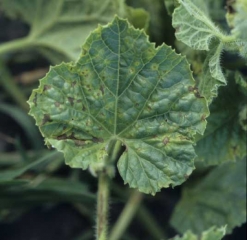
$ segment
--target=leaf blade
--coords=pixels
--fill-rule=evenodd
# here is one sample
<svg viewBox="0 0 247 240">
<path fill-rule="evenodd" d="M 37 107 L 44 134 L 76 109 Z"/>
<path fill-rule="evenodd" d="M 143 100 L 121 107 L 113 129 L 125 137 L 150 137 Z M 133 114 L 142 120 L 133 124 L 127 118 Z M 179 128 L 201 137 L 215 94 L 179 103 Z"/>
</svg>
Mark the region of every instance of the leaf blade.
<svg viewBox="0 0 247 240">
<path fill-rule="evenodd" d="M 108 148 L 112 141 L 119 141 L 130 151 L 120 157 L 118 168 L 121 174 L 125 172 L 124 165 L 128 158 L 133 162 L 138 162 L 137 145 L 141 146 L 141 154 L 145 154 L 145 147 L 149 148 L 154 147 L 156 154 L 148 156 L 148 162 L 145 160 L 147 177 L 137 184 L 132 185 L 131 179 L 122 174 L 124 181 L 146 193 L 154 193 L 162 187 L 174 186 L 182 183 L 193 170 L 194 150 L 192 146 L 193 142 L 193 137 L 196 132 L 202 134 L 206 126 L 205 117 L 209 114 L 205 100 L 194 92 L 194 81 L 188 64 L 184 57 L 179 56 L 170 48 L 164 45 L 156 49 L 147 39 L 145 33 L 130 26 L 127 21 L 115 17 L 113 21 L 105 26 L 99 26 L 87 39 L 82 49 L 82 53 L 78 61 L 74 64 L 62 64 L 51 69 L 47 76 L 41 80 L 40 87 L 32 92 L 29 102 L 31 109 L 30 114 L 34 116 L 47 142 L 65 153 L 66 163 L 72 167 L 91 168 L 98 164 L 104 167 L 105 156 L 110 155 Z M 151 162 L 157 162 L 156 166 L 162 166 L 162 169 L 156 168 L 162 181 L 147 185 L 154 172 L 151 168 Z M 172 153 L 171 149 L 175 149 L 178 153 Z M 134 168 L 135 175 L 139 168 Z M 144 163 L 143 157 L 139 163 Z M 146 174 L 143 169 L 141 174 Z M 166 150 L 170 156 L 166 156 Z M 169 178 L 169 174 L 175 176 Z M 180 158 L 179 154 L 185 158 Z"/>
<path fill-rule="evenodd" d="M 197 234 L 199 234 L 206 229 L 213 225 L 220 226 L 227 224 L 227 232 L 230 233 L 234 227 L 239 226 L 246 221 L 246 159 L 244 159 L 235 163 L 229 162 L 218 166 L 209 173 L 204 179 L 194 186 L 188 187 L 184 189 L 181 199 L 172 215 L 171 222 L 172 225 L 181 232 L 185 232 L 188 228 Z"/>
</svg>

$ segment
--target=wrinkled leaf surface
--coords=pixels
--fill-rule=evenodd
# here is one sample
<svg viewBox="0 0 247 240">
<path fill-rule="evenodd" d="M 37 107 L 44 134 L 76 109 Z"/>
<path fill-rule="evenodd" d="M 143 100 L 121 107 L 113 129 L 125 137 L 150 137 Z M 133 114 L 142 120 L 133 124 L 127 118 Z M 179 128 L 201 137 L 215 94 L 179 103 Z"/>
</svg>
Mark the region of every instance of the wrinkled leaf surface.
<svg viewBox="0 0 247 240">
<path fill-rule="evenodd" d="M 197 132 L 202 134 L 205 128 L 208 111 L 204 98 L 201 98 L 196 90 L 189 66 L 185 58 L 178 55 L 169 47 L 164 45 L 158 48 L 148 42 L 147 37 L 143 31 L 137 30 L 129 26 L 128 22 L 117 17 L 105 27 L 100 26 L 89 36 L 82 48 L 82 53 L 76 64 L 66 63 L 51 68 L 46 77 L 41 80 L 39 88 L 33 91 L 29 101 L 31 109 L 30 114 L 34 116 L 47 143 L 64 152 L 66 163 L 72 167 L 85 169 L 93 165 L 103 163 L 109 154 L 108 147 L 115 141 L 120 141 L 125 149 L 118 162 L 118 169 L 125 183 L 129 183 L 130 187 L 138 188 L 142 192 L 153 194 L 163 187 L 174 186 L 182 183 L 191 173 L 194 167 L 193 162 L 195 155 L 193 147 L 193 135 Z"/>
</svg>

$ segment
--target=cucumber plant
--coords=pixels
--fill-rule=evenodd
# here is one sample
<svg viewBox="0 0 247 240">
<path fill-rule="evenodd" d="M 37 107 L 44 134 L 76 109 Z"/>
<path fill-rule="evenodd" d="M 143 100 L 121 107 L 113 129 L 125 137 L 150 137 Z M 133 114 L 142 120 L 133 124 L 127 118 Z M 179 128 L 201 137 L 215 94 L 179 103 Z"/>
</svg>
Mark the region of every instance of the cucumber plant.
<svg viewBox="0 0 247 240">
<path fill-rule="evenodd" d="M 169 47 L 163 45 L 155 49 L 154 45 L 148 42 L 147 37 L 144 32 L 133 28 L 124 20 L 115 17 L 113 21 L 104 27 L 100 26 L 90 34 L 83 46 L 81 55 L 76 63 L 62 64 L 51 68 L 46 77 L 41 80 L 39 88 L 32 93 L 29 103 L 31 109 L 30 113 L 36 120 L 37 124 L 46 140 L 46 144 L 56 148 L 64 153 L 66 163 L 72 167 L 85 169 L 90 168 L 91 172 L 99 178 L 98 207 L 98 222 L 97 235 L 99 239 L 108 239 L 101 236 L 106 234 L 106 215 L 108 200 L 108 181 L 114 174 L 114 165 L 117 161 L 118 170 L 125 183 L 145 193 L 154 194 L 163 187 L 175 186 L 180 184 L 186 180 L 194 168 L 193 161 L 195 154 L 193 147 L 194 136 L 197 132 L 203 134 L 206 124 L 205 118 L 209 115 L 205 99 L 201 97 L 196 88 L 189 65 L 184 57 L 178 55 Z"/>
<path fill-rule="evenodd" d="M 84 41 L 79 58 L 75 61 L 76 50 L 71 45 L 66 53 L 66 44 L 62 41 L 58 43 L 59 52 L 66 55 L 66 59 L 75 60 L 51 67 L 46 76 L 40 80 L 40 86 L 33 91 L 28 101 L 30 108 L 29 114 L 34 117 L 47 146 L 56 149 L 64 154 L 65 163 L 72 168 L 88 169 L 92 175 L 98 179 L 98 189 L 96 223 L 96 240 L 113 240 L 120 239 L 126 226 L 123 222 L 121 227 L 109 234 L 108 227 L 108 208 L 111 182 L 118 171 L 124 183 L 142 193 L 154 195 L 163 188 L 175 187 L 189 180 L 183 189 L 182 196 L 171 217 L 171 225 L 185 235 L 175 237 L 176 240 L 218 240 L 245 222 L 246 216 L 245 206 L 246 202 L 246 109 L 247 83 L 246 79 L 247 39 L 247 5 L 245 0 L 227 1 L 228 10 L 225 20 L 225 25 L 219 26 L 215 25 L 216 14 L 210 11 L 210 6 L 214 1 L 191 0 L 163 1 L 171 16 L 176 38 L 174 44 L 179 54 L 165 43 L 157 47 L 150 42 L 146 33 L 149 31 L 147 25 L 148 13 L 143 10 L 132 9 L 119 0 L 109 7 L 110 1 L 106 1 L 101 14 L 104 12 L 102 23 L 87 36 L 79 36 Z M 48 43 L 50 39 L 40 33 L 48 30 L 51 35 L 56 33 L 51 30 L 67 19 L 61 10 L 55 19 L 42 25 L 44 29 L 37 27 L 31 18 L 26 18 L 33 27 L 28 38 L 24 39 L 18 46 L 32 42 L 34 46 L 44 47 L 43 37 Z M 238 65 L 228 67 L 226 57 L 236 59 Z M 88 22 L 90 18 L 87 12 L 83 12 L 86 17 L 79 20 Z M 189 179 L 193 171 L 202 176 Z M 222 6 L 215 2 L 218 12 Z M 88 29 L 92 30 L 96 24 L 92 24 Z M 8 8 L 9 1 L 3 1 Z M 151 25 L 153 20 L 150 10 Z M 2 48 L 5 53 L 9 48 Z M 146 4 L 140 0 L 139 5 Z M 114 11 L 118 15 L 112 16 Z"/>
</svg>

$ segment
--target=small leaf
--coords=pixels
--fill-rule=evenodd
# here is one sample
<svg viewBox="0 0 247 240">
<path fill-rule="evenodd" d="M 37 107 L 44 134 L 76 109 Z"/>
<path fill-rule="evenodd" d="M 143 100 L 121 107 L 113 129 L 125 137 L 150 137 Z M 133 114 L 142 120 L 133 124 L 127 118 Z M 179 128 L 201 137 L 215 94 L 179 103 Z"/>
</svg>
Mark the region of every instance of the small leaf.
<svg viewBox="0 0 247 240">
<path fill-rule="evenodd" d="M 111 23 L 104 27 L 100 26 L 89 36 L 82 48 L 82 53 L 78 61 L 74 64 L 62 64 L 52 68 L 45 78 L 41 80 L 39 88 L 33 91 L 29 101 L 31 109 L 30 114 L 34 116 L 47 143 L 64 152 L 66 163 L 73 167 L 85 169 L 94 164 L 98 165 L 100 158 L 103 166 L 105 157 L 109 154 L 109 146 L 115 141 L 120 141 L 126 149 L 118 161 L 118 169 L 125 183 L 129 183 L 130 187 L 137 188 L 142 192 L 154 194 L 163 187 L 174 186 L 182 183 L 192 171 L 194 167 L 193 162 L 195 155 L 193 147 L 193 136 L 196 132 L 203 133 L 206 123 L 202 116 L 207 117 L 208 111 L 205 100 L 197 95 L 189 66 L 185 58 L 178 55 L 169 47 L 164 45 L 156 49 L 153 44 L 149 43 L 144 32 L 130 27 L 127 21 L 116 18 Z"/>
<path fill-rule="evenodd" d="M 227 225 L 227 232 L 230 233 L 232 229 L 243 224 L 246 220 L 246 159 L 241 160 L 241 161 L 234 163 L 229 162 L 216 167 L 202 180 L 196 185 L 185 188 L 182 194 L 182 198 L 177 205 L 171 219 L 172 226 L 182 233 L 190 229 L 195 233 L 198 234 L 212 226 L 218 226 Z"/>
<path fill-rule="evenodd" d="M 209 66 L 209 63 L 212 58 L 211 53 L 212 55 L 213 51 L 210 51 L 203 63 L 202 70 L 198 72 L 197 77 L 197 84 L 198 90 L 202 96 L 206 98 L 208 102 L 209 106 L 210 105 L 215 97 L 217 97 L 218 93 L 218 88 L 221 86 L 225 86 L 225 84 L 213 77 L 212 77 Z"/>
<path fill-rule="evenodd" d="M 225 234 L 226 230 L 226 227 L 216 228 L 217 227 L 212 227 L 206 231 L 205 230 L 202 234 L 202 236 L 197 236 L 190 231 L 190 230 L 185 233 L 182 237 L 178 237 L 178 236 L 170 240 L 221 240 Z"/>
<path fill-rule="evenodd" d="M 198 50 L 210 50 L 209 46 L 212 39 L 215 37 L 221 36 L 222 34 L 218 28 L 214 24 L 206 14 L 202 11 L 194 4 L 188 0 L 179 0 L 180 6 L 174 11 L 173 16 L 173 26 L 176 30 L 175 34 L 178 40 L 179 40 L 191 47 Z"/>
<path fill-rule="evenodd" d="M 226 81 L 221 69 L 220 62 L 220 57 L 222 52 L 225 47 L 230 45 L 236 47 L 236 41 L 232 38 L 221 33 L 221 32 L 215 25 L 207 14 L 207 6 L 202 6 L 198 7 L 199 3 L 195 4 L 189 0 L 179 0 L 180 6 L 174 11 L 173 18 L 173 26 L 176 30 L 175 36 L 176 34 L 177 39 L 181 41 L 192 48 L 198 50 L 203 50 L 210 51 L 209 55 L 213 56 L 209 60 L 209 67 L 212 77 L 226 85 Z M 203 12 L 201 8 L 205 10 Z"/>
<path fill-rule="evenodd" d="M 212 48 L 211 52 L 213 52 L 213 56 L 209 59 L 209 69 L 212 77 L 216 79 L 224 84 L 226 84 L 226 81 L 221 69 L 220 63 L 220 59 L 223 48 L 223 44 L 221 42 L 216 48 Z"/>
</svg>

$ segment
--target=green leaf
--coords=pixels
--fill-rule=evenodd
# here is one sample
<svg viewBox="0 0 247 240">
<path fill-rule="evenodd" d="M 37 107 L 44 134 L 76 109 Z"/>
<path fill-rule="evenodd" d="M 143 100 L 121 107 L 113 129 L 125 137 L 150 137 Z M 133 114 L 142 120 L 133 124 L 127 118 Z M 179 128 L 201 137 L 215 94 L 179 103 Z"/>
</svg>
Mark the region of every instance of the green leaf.
<svg viewBox="0 0 247 240">
<path fill-rule="evenodd" d="M 202 50 L 211 51 L 208 53 L 212 56 L 209 60 L 209 66 L 210 72 L 212 77 L 226 85 L 226 81 L 221 68 L 220 64 L 220 60 L 221 54 L 224 49 L 233 51 L 231 50 L 242 52 L 244 42 L 236 38 L 236 36 L 229 36 L 222 33 L 211 20 L 207 13 L 207 7 L 201 6 L 198 2 L 194 1 L 194 3 L 189 0 L 179 0 L 180 6 L 174 11 L 173 16 L 173 26 L 176 30 L 175 36 L 176 34 L 177 39 L 181 41 L 192 48 L 198 50 Z M 204 9 L 204 11 L 200 9 Z"/>
<path fill-rule="evenodd" d="M 147 31 L 149 36 L 150 36 L 151 42 L 155 42 L 156 46 L 160 45 L 164 42 L 169 45 L 172 45 L 174 40 L 174 36 L 173 29 L 171 25 L 171 19 L 169 15 L 167 13 L 164 4 L 163 0 L 152 0 L 151 4 L 149 0 L 140 0 L 136 1 L 130 0 L 126 0 L 126 3 L 134 8 L 143 8 L 149 13 L 150 17 L 149 26 Z"/>
<path fill-rule="evenodd" d="M 228 7 L 228 12 L 226 16 L 228 23 L 232 30 L 232 33 L 236 35 L 241 39 L 245 40 L 246 43 L 247 35 L 247 4 L 246 0 L 237 0 L 235 1 L 230 1 L 227 3 Z"/>
<path fill-rule="evenodd" d="M 28 170 L 31 169 L 39 164 L 40 164 L 46 161 L 51 159 L 53 157 L 57 155 L 58 155 L 58 153 L 53 151 L 54 152 L 51 152 L 31 163 L 25 164 L 24 166 L 18 167 L 17 167 L 14 169 L 0 171 L 0 183 L 2 182 L 6 183 L 6 182 L 14 179 L 15 178 L 20 176 Z"/>
<path fill-rule="evenodd" d="M 176 35 L 177 39 L 183 42 L 194 49 L 201 50 L 210 50 L 210 43 L 213 38 L 217 37 L 222 38 L 222 34 L 218 28 L 214 24 L 207 15 L 205 11 L 203 11 L 193 3 L 188 0 L 179 0 L 180 6 L 174 11 L 173 18 L 173 26 L 176 30 Z"/>
<path fill-rule="evenodd" d="M 135 20 L 138 20 L 138 27 L 145 27 L 148 20 L 148 14 L 143 10 L 143 11 L 131 9 L 125 5 L 124 0 L 101 0 L 100 5 L 98 1 L 86 0 L 58 0 L 31 0 L 1 0 L 1 6 L 7 15 L 13 18 L 20 18 L 28 24 L 30 25 L 30 31 L 26 42 L 28 47 L 33 47 L 53 60 L 63 59 L 72 60 L 78 59 L 81 43 L 85 41 L 89 33 L 96 27 L 98 23 L 108 23 L 116 13 L 123 17 L 129 17 L 134 20 L 133 24 L 135 24 Z M 143 20 L 141 25 L 139 20 L 139 17 Z"/>
<path fill-rule="evenodd" d="M 243 106 L 240 112 L 239 113 L 239 123 L 244 131 L 247 131 L 247 104 L 243 105 Z"/>
<path fill-rule="evenodd" d="M 246 220 L 246 159 L 242 159 L 244 160 L 234 163 L 229 162 L 216 167 L 202 180 L 196 185 L 188 187 L 183 190 L 182 198 L 177 205 L 171 219 L 171 223 L 178 231 L 183 232 L 187 231 L 187 229 L 191 229 L 194 233 L 198 234 L 212 226 L 218 226 L 227 225 L 227 232 L 230 233 L 232 229 L 243 224 Z"/>
<path fill-rule="evenodd" d="M 244 77 L 241 73 L 237 71 L 235 75 L 235 78 L 236 82 L 240 87 L 241 92 L 246 96 L 247 96 L 247 77 Z"/>
<path fill-rule="evenodd" d="M 224 84 L 226 84 L 226 81 L 221 69 L 220 63 L 220 59 L 223 48 L 223 44 L 221 42 L 216 48 L 212 48 L 212 49 L 209 54 L 212 53 L 213 53 L 213 55 L 209 60 L 209 69 L 212 77 Z"/>
<path fill-rule="evenodd" d="M 222 82 L 213 77 L 210 71 L 210 68 L 208 67 L 210 63 L 210 59 L 212 58 L 211 54 L 213 53 L 211 50 L 204 61 L 203 65 L 200 72 L 199 70 L 198 73 L 196 77 L 198 90 L 201 95 L 207 99 L 208 105 L 210 105 L 215 97 L 217 97 L 218 93 L 218 89 L 220 86 L 224 86 L 226 85 Z"/>
<path fill-rule="evenodd" d="M 82 54 L 75 64 L 63 64 L 51 68 L 46 77 L 41 80 L 39 88 L 33 91 L 29 101 L 31 109 L 30 113 L 35 119 L 47 143 L 64 152 L 66 163 L 72 167 L 84 169 L 98 163 L 104 168 L 107 156 L 111 154 L 109 147 L 114 142 L 121 142 L 125 149 L 118 162 L 118 169 L 125 183 L 129 183 L 130 187 L 137 188 L 142 192 L 154 194 L 163 187 L 174 186 L 182 183 L 192 171 L 194 167 L 193 160 L 195 156 L 193 146 L 193 136 L 196 132 L 203 133 L 206 124 L 205 119 L 209 113 L 204 99 L 199 97 L 194 91 L 194 83 L 188 63 L 185 58 L 178 55 L 169 47 L 164 45 L 156 49 L 153 44 L 149 43 L 144 32 L 133 28 L 124 20 L 115 17 L 113 21 L 104 27 L 100 26 L 92 32 L 83 46 Z"/>
<path fill-rule="evenodd" d="M 175 7 L 179 6 L 178 5 L 178 2 L 174 0 L 164 0 L 164 3 L 166 8 L 169 15 L 173 15 L 172 14 L 174 11 Z"/>
<path fill-rule="evenodd" d="M 234 27 L 232 30 L 232 34 L 236 35 L 240 39 L 238 43 L 239 48 L 240 50 L 239 51 L 240 55 L 246 59 L 247 59 L 247 2 L 244 0 L 237 0 L 236 3 L 236 10 L 234 18 Z"/>
<path fill-rule="evenodd" d="M 206 231 L 203 232 L 201 236 L 198 236 L 192 233 L 190 230 L 185 233 L 182 237 L 178 237 L 178 236 L 170 240 L 221 240 L 225 234 L 226 228 L 227 227 L 215 228 L 217 227 L 212 227 Z"/>
<path fill-rule="evenodd" d="M 221 46 L 216 44 L 214 48 L 207 53 L 197 50 L 191 48 L 180 41 L 176 41 L 176 49 L 180 52 L 185 56 L 192 66 L 193 74 L 196 80 L 196 85 L 198 89 L 199 94 L 207 99 L 208 105 L 210 105 L 212 101 L 218 94 L 218 88 L 225 85 L 226 84 L 216 78 L 217 72 L 221 74 L 222 78 L 225 78 L 221 71 L 219 59 L 217 59 L 217 55 L 216 50 Z M 215 77 L 211 76 L 214 74 Z M 214 62 L 214 64 L 211 63 Z"/>
<path fill-rule="evenodd" d="M 205 4 L 207 9 L 207 13 L 216 25 L 219 25 L 226 30 L 230 30 L 229 29 L 225 21 L 225 15 L 226 11 L 225 6 L 225 0 L 216 0 L 218 1 L 212 0 L 205 0 L 207 1 L 201 0 L 194 0 L 194 2 L 198 2 L 198 5 L 196 5 L 201 7 L 204 3 Z"/>
<path fill-rule="evenodd" d="M 79 182 L 73 181 L 67 179 L 57 178 L 53 178 L 49 179 L 46 179 L 42 181 L 38 180 L 37 182 L 33 181 L 31 183 L 27 181 L 20 180 L 10 181 L 2 185 L 0 184 L 0 192 L 1 196 L 0 201 L 0 209 L 12 208 L 17 207 L 24 206 L 28 207 L 33 206 L 44 203 L 51 202 L 66 202 L 64 201 L 73 202 L 90 203 L 95 200 L 95 195 L 89 192 L 89 191 L 85 185 Z"/>
<path fill-rule="evenodd" d="M 215 165 L 220 164 L 227 161 L 235 161 L 240 160 L 246 156 L 246 132 L 242 128 L 242 127 L 239 123 L 239 113 L 242 107 L 245 102 L 245 96 L 239 91 L 239 87 L 234 81 L 234 74 L 230 74 L 228 78 L 229 82 L 227 86 L 223 88 L 220 88 L 218 97 L 214 100 L 210 106 L 210 115 L 207 120 L 208 122 L 206 130 L 204 134 L 201 138 L 197 143 L 196 147 L 196 151 L 199 160 L 203 160 L 205 165 Z"/>
<path fill-rule="evenodd" d="M 9 104 L 1 103 L 0 104 L 0 112 L 4 113 L 12 118 L 20 125 L 25 132 L 27 136 L 29 139 L 30 143 L 34 149 L 38 149 L 42 148 L 43 143 L 41 142 L 41 138 L 40 133 L 39 133 L 37 128 L 34 124 L 34 123 L 33 119 L 29 116 L 24 111 L 17 107 Z"/>
</svg>

